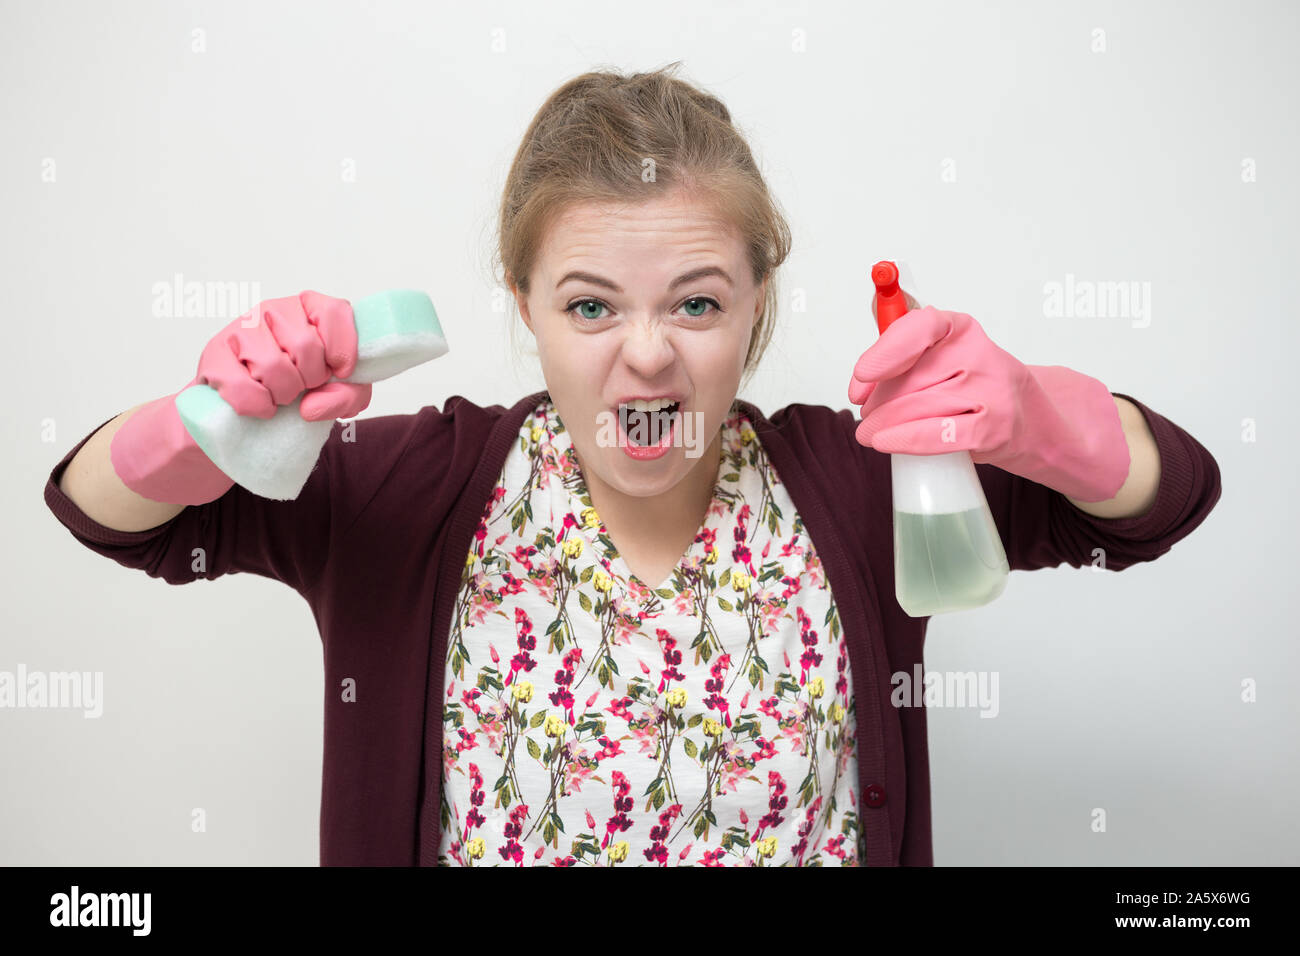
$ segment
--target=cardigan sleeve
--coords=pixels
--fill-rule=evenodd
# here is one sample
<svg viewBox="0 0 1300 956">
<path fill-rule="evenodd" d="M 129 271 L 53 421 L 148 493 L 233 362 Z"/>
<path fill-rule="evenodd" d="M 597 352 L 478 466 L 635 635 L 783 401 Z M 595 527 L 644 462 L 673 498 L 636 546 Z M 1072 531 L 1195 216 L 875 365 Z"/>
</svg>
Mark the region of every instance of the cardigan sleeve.
<svg viewBox="0 0 1300 956">
<path fill-rule="evenodd" d="M 1145 514 L 1126 518 L 1098 518 L 1074 506 L 1062 493 L 985 463 L 975 466 L 1004 546 L 1011 570 L 1030 570 L 1067 564 L 1078 567 L 1095 563 L 1100 556 L 1104 569 L 1120 571 L 1136 563 L 1154 561 L 1203 522 L 1221 495 L 1220 471 L 1214 457 L 1186 431 L 1127 394 L 1111 393 L 1128 400 L 1141 410 L 1155 439 L 1161 459 L 1161 473 L 1155 502 Z"/>
<path fill-rule="evenodd" d="M 451 420 L 433 408 L 416 415 L 390 415 L 334 425 L 316 465 L 296 500 L 278 501 L 260 497 L 237 485 L 213 502 L 187 507 L 169 521 L 145 531 L 127 532 L 111 529 L 90 518 L 58 487 L 61 476 L 76 453 L 105 422 L 80 441 L 50 472 L 43 494 L 47 506 L 80 544 L 100 555 L 174 585 L 239 573 L 252 573 L 280 581 L 305 594 L 321 580 L 336 543 L 348 529 L 401 458 L 408 442 L 426 424 L 426 431 L 439 432 L 438 423 Z"/>
</svg>

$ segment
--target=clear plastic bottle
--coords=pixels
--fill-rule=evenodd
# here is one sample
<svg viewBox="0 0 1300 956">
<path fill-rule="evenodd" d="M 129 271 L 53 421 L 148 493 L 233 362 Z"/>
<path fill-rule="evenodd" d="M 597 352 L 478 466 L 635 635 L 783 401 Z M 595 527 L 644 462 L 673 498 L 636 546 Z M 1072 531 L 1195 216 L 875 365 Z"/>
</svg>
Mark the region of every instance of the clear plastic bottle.
<svg viewBox="0 0 1300 956">
<path fill-rule="evenodd" d="M 997 598 L 1005 589 L 1009 568 L 1002 543 L 969 452 L 963 451 L 933 455 L 891 454 L 891 474 L 894 516 L 894 552 L 896 595 L 899 604 L 909 616 L 920 617 L 981 606 Z M 905 295 L 899 286 L 899 271 L 894 262 L 882 261 L 873 266 L 872 276 L 876 289 L 877 322 L 880 333 L 908 311 Z"/>
</svg>

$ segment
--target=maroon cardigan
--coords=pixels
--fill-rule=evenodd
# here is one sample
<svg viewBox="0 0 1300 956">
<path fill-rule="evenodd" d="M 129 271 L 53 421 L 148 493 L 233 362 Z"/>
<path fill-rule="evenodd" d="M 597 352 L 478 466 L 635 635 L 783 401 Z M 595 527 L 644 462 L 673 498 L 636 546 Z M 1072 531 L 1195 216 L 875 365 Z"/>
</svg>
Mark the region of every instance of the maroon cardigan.
<svg viewBox="0 0 1300 956">
<path fill-rule="evenodd" d="M 337 422 L 300 497 L 284 502 L 260 498 L 237 485 L 215 502 L 189 507 L 166 524 L 141 532 L 114 531 L 90 519 L 57 487 L 59 478 L 88 435 L 52 469 L 43 495 L 49 508 L 83 546 L 174 585 L 246 571 L 282 581 L 304 596 L 316 618 L 324 654 L 324 730 L 319 862 L 323 865 L 435 865 L 440 841 L 441 718 L 446 640 L 472 536 L 522 423 L 547 394 L 542 390 L 511 406 L 481 407 L 458 395 L 412 414 L 357 419 L 351 443 Z M 910 618 L 894 598 L 890 457 L 856 442 L 857 414 L 849 409 L 791 403 L 768 418 L 747 401 L 738 400 L 799 512 L 823 563 L 848 643 L 856 710 L 859 811 L 870 865 L 933 865 L 925 709 L 891 707 L 891 675 L 920 665 L 928 618 Z M 1092 563 L 1094 547 L 1105 548 L 1105 568 L 1115 571 L 1158 558 L 1203 521 L 1220 497 L 1220 471 L 1208 451 L 1181 428 L 1125 395 L 1140 408 L 1158 443 L 1162 469 L 1157 499 L 1148 514 L 1127 520 L 1087 516 L 1056 491 L 989 465 L 975 465 L 1013 570 Z M 206 552 L 206 574 L 191 570 L 195 547 Z M 355 680 L 355 700 L 343 701 L 342 681 Z"/>
</svg>

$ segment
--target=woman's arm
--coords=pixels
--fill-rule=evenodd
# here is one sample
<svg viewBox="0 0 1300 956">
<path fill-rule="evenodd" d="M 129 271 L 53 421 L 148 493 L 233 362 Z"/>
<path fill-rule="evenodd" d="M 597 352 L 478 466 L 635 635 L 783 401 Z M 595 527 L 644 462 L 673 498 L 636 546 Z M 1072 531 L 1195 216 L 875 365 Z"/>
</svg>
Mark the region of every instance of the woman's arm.
<svg viewBox="0 0 1300 956">
<path fill-rule="evenodd" d="M 1130 454 L 1130 470 L 1124 483 L 1113 498 L 1096 502 L 1084 502 L 1065 496 L 1073 505 L 1088 514 L 1101 518 L 1127 518 L 1140 516 L 1148 512 L 1155 503 L 1160 481 L 1161 465 L 1159 453 L 1154 437 L 1140 410 L 1127 400 L 1112 395 L 1121 419 Z"/>
<path fill-rule="evenodd" d="M 119 531 L 136 532 L 154 528 L 172 519 L 188 506 L 159 502 L 139 495 L 126 486 L 113 468 L 110 458 L 110 446 L 113 436 L 141 405 L 137 405 L 106 423 L 91 436 L 69 463 L 58 484 L 59 489 L 89 517 L 108 528 Z"/>
</svg>

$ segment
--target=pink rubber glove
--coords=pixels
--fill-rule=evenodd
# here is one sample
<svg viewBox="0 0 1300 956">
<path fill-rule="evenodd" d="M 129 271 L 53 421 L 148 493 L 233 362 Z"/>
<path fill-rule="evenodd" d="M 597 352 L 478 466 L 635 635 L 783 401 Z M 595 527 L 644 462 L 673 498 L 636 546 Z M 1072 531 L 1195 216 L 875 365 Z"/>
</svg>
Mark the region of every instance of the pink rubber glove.
<svg viewBox="0 0 1300 956">
<path fill-rule="evenodd" d="M 305 392 L 298 411 L 306 421 L 355 416 L 371 402 L 372 386 L 329 381 L 331 375 L 344 379 L 354 371 L 358 356 L 357 336 L 350 302 L 306 290 L 301 295 L 263 301 L 256 308 L 228 324 L 209 341 L 201 355 L 196 376 L 176 393 L 196 384 L 210 384 L 239 415 L 272 418 L 278 405 L 289 405 Z M 224 495 L 234 483 L 199 448 L 181 422 L 173 394 L 146 404 L 134 413 L 111 439 L 110 456 L 115 471 L 128 489 L 158 502 L 192 505 L 206 503 Z"/>
<path fill-rule="evenodd" d="M 1102 382 L 1062 366 L 1027 366 L 992 342 L 972 316 L 928 307 L 912 310 L 892 324 L 857 361 L 849 388 L 850 402 L 862 405 L 856 440 L 881 452 L 924 455 L 969 451 L 974 462 L 991 464 L 1087 503 L 1114 498 L 1126 480 L 1131 464 L 1127 441 L 1113 397 Z"/>
</svg>

